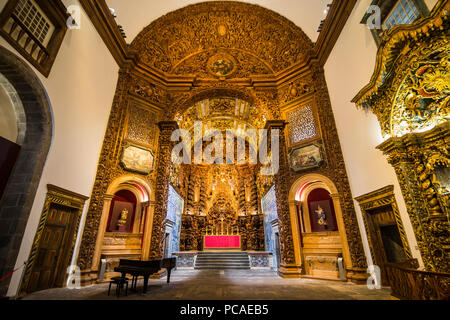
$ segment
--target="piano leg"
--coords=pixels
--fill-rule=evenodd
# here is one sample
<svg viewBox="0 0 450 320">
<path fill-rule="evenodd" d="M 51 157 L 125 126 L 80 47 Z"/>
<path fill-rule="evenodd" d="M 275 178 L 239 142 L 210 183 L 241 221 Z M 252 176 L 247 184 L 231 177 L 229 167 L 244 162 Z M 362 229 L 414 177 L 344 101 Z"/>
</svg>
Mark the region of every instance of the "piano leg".
<svg viewBox="0 0 450 320">
<path fill-rule="evenodd" d="M 167 270 L 167 283 L 171 283 L 170 282 L 171 269 L 169 267 Z"/>
<path fill-rule="evenodd" d="M 148 276 L 144 276 L 144 283 L 143 292 L 144 294 L 147 293 L 148 284 L 149 276 L 147 275 Z"/>
</svg>

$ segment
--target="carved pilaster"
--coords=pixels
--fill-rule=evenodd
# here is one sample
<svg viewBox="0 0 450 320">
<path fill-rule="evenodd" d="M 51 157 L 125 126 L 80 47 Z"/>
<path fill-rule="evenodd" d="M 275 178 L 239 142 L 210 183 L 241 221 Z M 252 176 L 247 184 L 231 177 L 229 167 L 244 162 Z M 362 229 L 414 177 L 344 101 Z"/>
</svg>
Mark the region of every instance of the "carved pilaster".
<svg viewBox="0 0 450 320">
<path fill-rule="evenodd" d="M 416 238 L 426 269 L 430 271 L 449 272 L 450 268 L 449 250 L 450 240 L 450 229 L 447 218 L 448 210 L 438 199 L 439 195 L 438 188 L 433 184 L 438 183 L 435 173 L 435 169 L 440 166 L 448 166 L 449 159 L 448 152 L 448 146 L 450 135 L 450 126 L 447 122 L 427 132 L 408 134 L 401 137 L 391 138 L 377 147 L 389 156 L 388 161 L 394 168 L 399 182 Z"/>
<path fill-rule="evenodd" d="M 167 212 L 167 207 L 169 194 L 170 172 L 172 166 L 171 155 L 172 149 L 174 144 L 171 140 L 171 136 L 174 130 L 178 129 L 178 124 L 174 121 L 166 121 L 158 123 L 160 132 L 159 139 L 159 154 L 156 171 L 155 194 L 155 200 L 156 204 L 154 210 L 152 233 L 151 238 L 150 255 L 150 259 L 161 259 L 163 254 L 164 247 L 163 249 L 165 223 Z"/>
<path fill-rule="evenodd" d="M 292 231 L 292 224 L 289 207 L 289 201 L 288 197 L 289 191 L 289 175 L 288 158 L 284 131 L 286 124 L 286 122 L 282 120 L 274 120 L 266 122 L 266 129 L 269 130 L 268 140 L 271 141 L 272 130 L 279 130 L 279 171 L 274 175 L 275 185 L 275 189 L 277 201 L 277 208 L 279 224 L 281 257 L 281 264 L 279 270 L 279 274 L 284 277 L 299 277 L 301 273 L 301 269 L 300 265 L 296 263 L 295 254 L 294 243 Z M 273 145 L 269 147 L 272 152 L 276 152 L 276 150 L 272 149 Z"/>
</svg>

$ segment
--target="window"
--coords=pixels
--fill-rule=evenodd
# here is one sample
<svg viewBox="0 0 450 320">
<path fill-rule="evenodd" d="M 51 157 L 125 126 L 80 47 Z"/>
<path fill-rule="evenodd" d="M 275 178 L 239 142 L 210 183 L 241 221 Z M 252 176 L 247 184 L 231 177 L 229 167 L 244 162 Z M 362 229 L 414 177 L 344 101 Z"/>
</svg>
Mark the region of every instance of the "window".
<svg viewBox="0 0 450 320">
<path fill-rule="evenodd" d="M 49 31 L 53 31 L 54 27 L 46 16 L 33 1 L 29 0 L 20 0 L 16 6 L 14 11 L 14 15 L 19 18 L 28 30 L 44 45 L 46 45 L 52 33 Z"/>
<path fill-rule="evenodd" d="M 414 22 L 420 15 L 419 11 L 416 6 L 412 0 L 399 0 L 385 20 L 384 25 L 387 30 L 397 25 L 404 24 L 410 24 Z"/>
<path fill-rule="evenodd" d="M 297 108 L 293 110 L 286 113 L 286 116 L 288 124 L 288 131 L 290 146 L 301 142 L 309 141 L 317 137 L 317 132 L 314 114 L 313 108 L 309 105 L 305 105 Z"/>
<path fill-rule="evenodd" d="M 60 0 L 9 0 L 0 15 L 0 34 L 26 59 L 40 72 L 46 76 L 48 76 L 67 29 L 66 22 L 68 19 L 67 9 Z"/>
<path fill-rule="evenodd" d="M 381 24 L 380 28 L 371 29 L 371 32 L 378 46 L 380 44 L 380 40 L 384 32 L 398 25 L 410 24 L 419 18 L 426 16 L 430 13 L 423 0 L 374 0 L 371 4 L 371 6 L 376 6 L 380 9 L 381 19 Z M 362 25 L 367 23 L 374 13 L 373 11 L 368 11 L 361 21 Z"/>
</svg>

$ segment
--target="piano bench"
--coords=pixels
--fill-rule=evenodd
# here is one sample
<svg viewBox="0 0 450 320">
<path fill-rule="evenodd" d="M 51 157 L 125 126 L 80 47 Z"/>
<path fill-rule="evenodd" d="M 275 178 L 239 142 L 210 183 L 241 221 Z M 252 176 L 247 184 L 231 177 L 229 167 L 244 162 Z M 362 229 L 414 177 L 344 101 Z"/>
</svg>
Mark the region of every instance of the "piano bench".
<svg viewBox="0 0 450 320">
<path fill-rule="evenodd" d="M 123 289 L 124 285 L 126 286 L 125 295 L 128 296 L 128 278 L 124 277 L 112 277 L 110 283 L 109 282 L 108 297 L 110 294 L 112 284 L 115 284 L 116 286 L 116 293 L 117 297 L 121 297 L 120 296 L 121 289 Z"/>
</svg>

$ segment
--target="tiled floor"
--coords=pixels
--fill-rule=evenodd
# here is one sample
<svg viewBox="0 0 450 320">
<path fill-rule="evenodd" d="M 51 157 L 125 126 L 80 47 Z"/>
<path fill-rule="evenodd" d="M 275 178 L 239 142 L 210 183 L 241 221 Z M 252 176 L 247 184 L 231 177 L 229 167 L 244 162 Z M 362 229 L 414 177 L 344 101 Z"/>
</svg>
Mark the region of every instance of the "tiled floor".
<svg viewBox="0 0 450 320">
<path fill-rule="evenodd" d="M 128 297 L 122 295 L 119 299 L 144 300 L 273 300 L 390 300 L 390 289 L 370 290 L 364 285 L 358 285 L 347 283 L 306 279 L 284 279 L 277 276 L 274 272 L 262 271 L 233 270 L 225 271 L 194 270 L 184 271 L 179 270 L 172 273 L 171 283 L 167 284 L 165 278 L 157 280 L 149 280 L 149 288 L 147 294 L 142 294 L 142 281 L 138 283 L 138 292 L 129 292 Z M 27 296 L 23 299 L 52 300 L 94 300 L 117 299 L 112 289 L 111 296 L 107 296 L 108 284 L 102 284 L 71 290 L 66 288 L 60 289 L 52 289 L 34 293 Z"/>
</svg>

